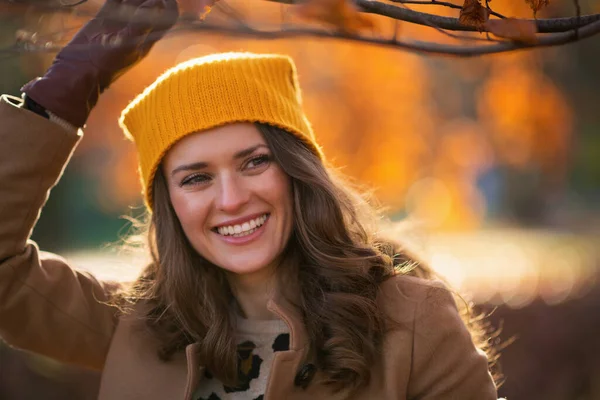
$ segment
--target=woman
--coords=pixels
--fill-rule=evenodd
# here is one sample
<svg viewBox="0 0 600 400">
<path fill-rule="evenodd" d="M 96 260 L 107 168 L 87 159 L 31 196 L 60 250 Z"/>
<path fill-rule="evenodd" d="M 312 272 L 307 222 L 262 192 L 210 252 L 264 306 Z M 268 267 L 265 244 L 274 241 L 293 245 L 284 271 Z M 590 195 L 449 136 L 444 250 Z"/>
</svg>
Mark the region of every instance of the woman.
<svg viewBox="0 0 600 400">
<path fill-rule="evenodd" d="M 274 55 L 222 54 L 189 61 L 166 72 L 125 109 L 119 122 L 137 147 L 144 195 L 151 215 L 148 236 L 153 260 L 133 286 L 99 281 L 88 274 L 74 270 L 61 257 L 40 251 L 28 238 L 40 210 L 79 139 L 79 132 L 98 96 L 120 74 L 144 56 L 176 19 L 178 9 L 172 0 L 132 0 L 122 4 L 110 0 L 60 53 L 45 76 L 24 86 L 24 101 L 4 97 L 0 103 L 0 143 L 0 300 L 0 336 L 13 345 L 66 362 L 103 371 L 99 399 L 484 399 L 496 399 L 496 389 L 488 369 L 488 360 L 461 319 L 452 295 L 428 270 L 397 247 L 377 236 L 371 209 L 327 165 L 302 109 L 295 68 L 290 58 Z M 131 21 L 105 23 L 118 6 L 133 8 Z"/>
</svg>

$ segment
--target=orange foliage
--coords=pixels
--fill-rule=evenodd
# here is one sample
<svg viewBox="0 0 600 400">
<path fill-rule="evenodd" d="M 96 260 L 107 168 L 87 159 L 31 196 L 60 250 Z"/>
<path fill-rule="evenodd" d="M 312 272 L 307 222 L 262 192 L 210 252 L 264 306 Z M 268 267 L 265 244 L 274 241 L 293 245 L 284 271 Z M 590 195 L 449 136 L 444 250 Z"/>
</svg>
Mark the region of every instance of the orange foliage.
<svg viewBox="0 0 600 400">
<path fill-rule="evenodd" d="M 516 166 L 524 166 L 530 164 L 538 165 L 553 181 L 560 181 L 564 176 L 569 147 L 569 140 L 573 122 L 569 106 L 556 86 L 532 65 L 515 60 L 507 61 L 494 63 L 490 78 L 483 86 L 479 96 L 479 113 L 485 126 L 489 129 L 497 152 L 503 161 Z"/>
<path fill-rule="evenodd" d="M 485 201 L 477 186 L 478 176 L 500 162 L 518 167 L 537 166 L 557 183 L 563 181 L 572 123 L 570 107 L 555 84 L 542 73 L 534 61 L 538 55 L 526 53 L 479 59 L 443 61 L 388 49 L 345 42 L 307 39 L 262 41 L 196 33 L 168 37 L 158 44 L 147 59 L 126 74 L 104 94 L 90 118 L 86 134 L 76 154 L 99 182 L 97 194 L 112 212 L 141 202 L 140 189 L 136 168 L 137 160 L 133 145 L 125 140 L 117 124 L 119 112 L 138 93 L 168 67 L 187 59 L 219 51 L 281 52 L 291 55 L 297 62 L 306 110 L 327 156 L 352 177 L 375 188 L 378 199 L 393 210 L 404 209 L 437 229 L 462 229 L 478 227 L 482 223 L 486 209 Z M 273 21 L 281 17 L 281 6 L 270 2 L 247 2 L 239 0 L 229 3 L 253 21 Z M 402 26 L 402 36 L 417 36 L 422 40 L 453 40 L 428 27 L 406 24 Z M 494 0 L 494 8 L 507 15 L 526 16 L 531 13 L 524 1 Z M 457 11 L 440 7 L 440 12 L 457 17 Z M 376 26 L 386 28 L 382 18 L 372 18 Z M 471 109 L 477 110 L 470 120 L 463 117 Z M 100 160 L 98 154 L 108 154 Z"/>
<path fill-rule="evenodd" d="M 310 0 L 297 7 L 296 11 L 298 15 L 304 18 L 320 21 L 333 26 L 343 33 L 356 34 L 365 29 L 372 29 L 375 25 L 370 18 L 359 12 L 353 2 L 349 0 Z"/>
</svg>

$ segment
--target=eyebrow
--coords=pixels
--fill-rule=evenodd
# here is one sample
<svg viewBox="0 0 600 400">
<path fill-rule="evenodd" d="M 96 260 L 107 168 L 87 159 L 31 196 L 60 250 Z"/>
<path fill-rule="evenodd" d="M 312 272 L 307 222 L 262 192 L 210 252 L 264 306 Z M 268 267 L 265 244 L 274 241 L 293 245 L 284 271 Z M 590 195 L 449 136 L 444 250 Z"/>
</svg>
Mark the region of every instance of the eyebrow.
<svg viewBox="0 0 600 400">
<path fill-rule="evenodd" d="M 193 162 L 195 163 L 181 165 L 176 168 L 171 172 L 171 176 L 173 176 L 177 173 L 183 171 L 198 170 L 206 168 L 209 164 L 205 162 Z M 254 152 L 258 149 L 262 147 L 268 148 L 267 144 L 258 144 L 245 149 L 239 151 L 234 154 L 233 158 L 237 160 L 238 159 L 246 157 Z"/>
</svg>

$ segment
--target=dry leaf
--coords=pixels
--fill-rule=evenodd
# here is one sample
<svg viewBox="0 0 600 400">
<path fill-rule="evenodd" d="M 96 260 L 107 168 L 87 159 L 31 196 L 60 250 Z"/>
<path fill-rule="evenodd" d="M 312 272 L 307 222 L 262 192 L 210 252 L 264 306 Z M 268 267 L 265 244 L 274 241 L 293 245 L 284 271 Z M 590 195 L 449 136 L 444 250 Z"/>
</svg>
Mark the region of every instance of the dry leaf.
<svg viewBox="0 0 600 400">
<path fill-rule="evenodd" d="M 180 12 L 182 16 L 193 19 L 204 19 L 210 11 L 212 7 L 218 0 L 177 0 Z"/>
<path fill-rule="evenodd" d="M 296 12 L 299 16 L 307 19 L 316 20 L 334 26 L 342 33 L 355 34 L 359 33 L 363 29 L 374 29 L 374 24 L 372 20 L 358 11 L 353 2 L 349 0 L 309 0 L 297 7 Z"/>
<path fill-rule="evenodd" d="M 549 4 L 549 0 L 525 0 L 525 1 L 530 7 L 533 11 L 534 15 L 535 16 L 537 12 L 538 11 L 544 7 L 548 6 Z"/>
<path fill-rule="evenodd" d="M 476 28 L 480 31 L 482 31 L 484 27 L 484 24 L 488 21 L 489 17 L 489 10 L 481 5 L 480 0 L 465 0 L 462 8 L 460 13 L 459 22 L 464 25 L 471 26 Z"/>
<path fill-rule="evenodd" d="M 504 19 L 494 19 L 486 22 L 485 27 L 488 31 L 499 37 L 500 37 L 528 44 L 536 44 L 538 39 L 536 35 L 537 31 L 537 27 L 535 21 L 510 18 Z"/>
</svg>

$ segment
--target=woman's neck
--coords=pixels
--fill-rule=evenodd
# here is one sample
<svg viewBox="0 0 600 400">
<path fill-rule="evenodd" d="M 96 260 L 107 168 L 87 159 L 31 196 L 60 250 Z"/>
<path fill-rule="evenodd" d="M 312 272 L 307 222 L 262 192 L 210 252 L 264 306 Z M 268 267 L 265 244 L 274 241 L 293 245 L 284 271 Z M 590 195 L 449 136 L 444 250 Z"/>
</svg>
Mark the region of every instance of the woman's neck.
<svg viewBox="0 0 600 400">
<path fill-rule="evenodd" d="M 275 292 L 276 288 L 276 281 L 274 272 L 270 269 L 251 274 L 237 275 L 228 275 L 228 279 L 233 293 L 237 302 L 238 310 L 242 317 L 249 319 L 264 320 L 279 318 L 266 307 L 269 300 Z"/>
</svg>

